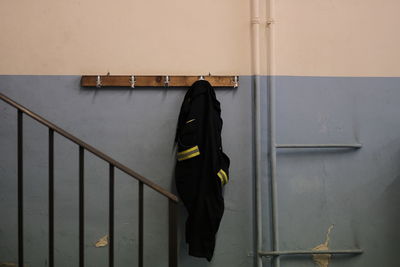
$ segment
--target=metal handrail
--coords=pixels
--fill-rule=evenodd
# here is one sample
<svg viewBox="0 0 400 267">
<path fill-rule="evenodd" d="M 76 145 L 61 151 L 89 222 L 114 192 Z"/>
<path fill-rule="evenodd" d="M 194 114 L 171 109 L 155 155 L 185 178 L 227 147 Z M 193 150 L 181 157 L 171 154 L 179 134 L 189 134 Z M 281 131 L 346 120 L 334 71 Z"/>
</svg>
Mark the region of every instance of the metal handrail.
<svg viewBox="0 0 400 267">
<path fill-rule="evenodd" d="M 309 255 L 332 254 L 330 255 L 355 255 L 362 254 L 364 250 L 358 249 L 338 250 L 331 250 L 327 249 L 329 250 L 303 250 L 283 251 L 259 251 L 258 255 L 266 257 L 288 256 Z"/>
<path fill-rule="evenodd" d="M 59 127 L 50 122 L 39 115 L 12 100 L 3 94 L 0 93 L 0 99 L 21 111 L 37 121 L 42 124 L 75 143 L 102 159 L 134 178 L 142 182 L 146 185 L 175 202 L 179 201 L 177 196 L 169 192 L 131 169 L 127 167 L 121 163 L 113 159 L 109 156 L 103 153 L 97 149 L 71 134 Z"/>
<path fill-rule="evenodd" d="M 23 227 L 24 223 L 23 202 L 23 125 L 23 114 L 26 114 L 40 123 L 48 127 L 48 145 L 49 164 L 48 168 L 49 180 L 48 188 L 49 210 L 49 228 L 48 251 L 49 259 L 48 263 L 49 267 L 54 267 L 54 159 L 54 131 L 78 145 L 79 145 L 79 267 L 85 267 L 85 232 L 84 213 L 85 209 L 84 200 L 85 185 L 84 180 L 84 152 L 86 150 L 109 163 L 109 232 L 108 267 L 114 267 L 114 212 L 115 168 L 119 169 L 135 179 L 139 181 L 138 222 L 139 239 L 138 256 L 138 266 L 143 267 L 143 227 L 144 223 L 143 218 L 143 186 L 144 184 L 168 198 L 168 238 L 169 242 L 168 267 L 178 267 L 178 248 L 177 233 L 178 215 L 177 211 L 178 197 L 150 181 L 124 165 L 96 149 L 35 113 L 0 93 L 0 99 L 17 109 L 17 172 L 18 179 L 17 183 L 18 223 L 18 267 L 24 267 L 24 234 Z"/>
<path fill-rule="evenodd" d="M 316 148 L 342 148 L 357 149 L 362 148 L 362 144 L 357 143 L 355 144 L 276 144 L 275 147 L 278 148 L 306 148 L 304 149 L 311 148 L 309 149 Z"/>
</svg>

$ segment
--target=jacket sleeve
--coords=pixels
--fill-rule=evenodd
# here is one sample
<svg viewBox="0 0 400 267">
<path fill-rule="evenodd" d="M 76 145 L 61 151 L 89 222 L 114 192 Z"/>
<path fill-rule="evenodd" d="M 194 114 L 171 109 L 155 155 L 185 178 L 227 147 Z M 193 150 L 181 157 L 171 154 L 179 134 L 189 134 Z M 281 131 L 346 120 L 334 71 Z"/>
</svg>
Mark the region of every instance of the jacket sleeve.
<svg viewBox="0 0 400 267">
<path fill-rule="evenodd" d="M 219 169 L 217 173 L 218 176 L 221 181 L 221 184 L 224 185 L 228 183 L 229 179 L 229 172 L 230 160 L 229 158 L 221 149 L 219 153 Z"/>
</svg>

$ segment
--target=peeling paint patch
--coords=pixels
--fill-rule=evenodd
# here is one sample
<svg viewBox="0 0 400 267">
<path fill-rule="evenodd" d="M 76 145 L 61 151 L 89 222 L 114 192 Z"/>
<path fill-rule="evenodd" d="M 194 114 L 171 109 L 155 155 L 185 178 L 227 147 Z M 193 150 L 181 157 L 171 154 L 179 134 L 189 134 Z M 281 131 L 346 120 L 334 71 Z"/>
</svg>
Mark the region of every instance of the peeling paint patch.
<svg viewBox="0 0 400 267">
<path fill-rule="evenodd" d="M 95 247 L 103 247 L 108 245 L 108 235 L 106 235 L 102 237 L 95 243 Z"/>
<path fill-rule="evenodd" d="M 331 254 L 314 254 L 313 257 L 314 262 L 315 262 L 318 267 L 328 267 L 331 258 Z M 330 234 L 334 226 L 335 225 L 331 225 L 328 229 L 327 231 L 326 238 L 325 242 L 313 248 L 312 250 L 316 251 L 320 251 L 329 250 L 329 248 Z"/>
</svg>

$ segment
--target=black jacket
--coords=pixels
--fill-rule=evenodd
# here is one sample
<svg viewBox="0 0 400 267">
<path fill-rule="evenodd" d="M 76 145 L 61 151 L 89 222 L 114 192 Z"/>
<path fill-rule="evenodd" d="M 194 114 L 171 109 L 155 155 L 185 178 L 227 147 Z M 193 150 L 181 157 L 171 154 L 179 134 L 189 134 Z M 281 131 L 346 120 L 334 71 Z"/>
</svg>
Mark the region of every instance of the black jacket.
<svg viewBox="0 0 400 267">
<path fill-rule="evenodd" d="M 186 94 L 181 108 L 176 135 L 176 141 L 178 148 L 175 175 L 178 193 L 188 211 L 188 218 L 186 224 L 186 241 L 189 245 L 189 254 L 198 257 L 205 257 L 210 261 L 213 255 L 215 244 L 215 238 L 224 210 L 224 202 L 222 194 L 222 187 L 229 181 L 229 167 L 230 161 L 227 155 L 222 150 L 221 132 L 223 123 L 220 116 L 221 112 L 220 104 L 216 98 L 213 87 L 206 80 L 199 80 L 192 85 Z"/>
</svg>

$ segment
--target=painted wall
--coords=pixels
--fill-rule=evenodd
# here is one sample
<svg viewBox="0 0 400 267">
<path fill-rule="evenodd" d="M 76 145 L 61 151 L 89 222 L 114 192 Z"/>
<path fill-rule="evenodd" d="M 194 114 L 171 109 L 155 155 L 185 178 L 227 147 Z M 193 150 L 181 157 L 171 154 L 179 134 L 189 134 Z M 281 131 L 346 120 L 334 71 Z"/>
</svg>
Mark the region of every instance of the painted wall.
<svg viewBox="0 0 400 267">
<path fill-rule="evenodd" d="M 192 0 L 156 1 L 135 0 L 99 1 L 89 0 L 59 1 L 41 0 L 33 1 L 0 1 L 0 30 L 2 34 L 0 41 L 0 74 L 74 75 L 106 73 L 117 74 L 226 74 L 251 75 L 251 34 L 250 1 L 207 0 L 200 3 Z M 398 76 L 400 72 L 400 53 L 398 49 L 400 38 L 397 31 L 400 19 L 397 15 L 400 5 L 397 0 L 303 0 L 273 0 L 275 8 L 273 19 L 275 67 L 273 75 L 318 76 Z M 260 19 L 261 25 L 261 74 L 267 74 L 267 37 L 269 33 L 266 23 L 268 16 L 268 1 L 261 1 Z"/>
<path fill-rule="evenodd" d="M 233 74 L 250 73 L 250 57 L 249 14 L 250 2 L 237 0 L 207 1 L 182 0 L 164 1 L 134 0 L 101 1 L 89 0 L 60 1 L 40 0 L 33 2 L 24 0 L 20 1 L 0 1 L 0 31 L 2 35 L 0 42 L 0 55 L 2 59 L 0 69 L 1 74 L 42 74 L 75 75 L 104 73 L 119 74 L 205 74 Z"/>
<path fill-rule="evenodd" d="M 306 0 L 302 1 L 290 0 L 275 0 L 276 5 L 275 42 L 276 69 L 273 75 L 320 76 L 383 76 L 387 77 L 400 75 L 400 52 L 398 48 L 400 44 L 400 37 L 398 33 L 398 27 L 400 20 L 397 12 L 400 8 L 400 2 L 395 0 Z"/>
<path fill-rule="evenodd" d="M 400 204 L 399 191 L 399 143 L 400 130 L 398 102 L 400 98 L 399 78 L 301 77 L 277 77 L 277 143 L 360 143 L 364 146 L 359 150 L 283 150 L 278 153 L 278 187 L 279 227 L 282 250 L 310 249 L 325 242 L 328 228 L 333 225 L 328 246 L 332 249 L 362 248 L 366 253 L 357 257 L 335 257 L 329 266 L 368 267 L 379 266 L 396 267 L 399 234 L 396 230 L 400 220 L 397 210 Z M 79 76 L 0 76 L 1 91 L 68 130 L 168 189 L 173 189 L 173 142 L 176 119 L 184 92 L 180 90 L 87 90 L 79 88 Z M 253 248 L 253 209 L 251 133 L 251 77 L 241 76 L 241 88 L 234 90 L 220 90 L 216 92 L 222 104 L 224 147 L 232 159 L 231 181 L 225 189 L 226 209 L 219 234 L 214 260 L 212 264 L 186 256 L 187 251 L 183 241 L 183 219 L 185 212 L 181 206 L 180 243 L 180 266 L 252 266 L 252 258 L 247 255 Z M 25 119 L 25 201 L 26 215 L 25 232 L 26 260 L 30 266 L 45 266 L 47 237 L 47 130 L 30 119 Z M 77 262 L 77 189 L 78 167 L 76 146 L 56 135 L 56 266 L 69 266 Z M 0 260 L 12 262 L 16 260 L 16 111 L 1 103 L 0 130 L 0 197 L 0 209 L 5 220 L 0 220 Z M 94 243 L 107 232 L 107 165 L 91 156 L 86 154 L 87 221 L 86 248 L 88 266 L 106 266 L 107 255 L 106 248 L 95 248 Z M 137 183 L 121 173 L 117 172 L 116 230 L 117 234 L 116 259 L 117 265 L 135 264 L 137 243 Z M 167 215 L 165 199 L 146 189 L 145 194 L 145 261 L 148 266 L 166 266 Z M 271 247 L 268 172 L 264 167 L 263 178 L 263 196 L 264 250 Z M 284 266 L 314 266 L 307 256 L 282 259 Z M 264 124 L 263 133 L 263 161 L 267 164 L 266 129 Z M 262 78 L 264 101 L 267 77 Z M 266 118 L 266 105 L 262 115 Z"/>
<path fill-rule="evenodd" d="M 215 258 L 211 265 L 185 256 L 185 245 L 181 242 L 181 266 L 252 266 L 253 228 L 251 127 L 252 117 L 251 80 L 250 1 L 143 1 L 80 1 L 0 1 L 0 91 L 13 98 L 165 187 L 172 188 L 173 153 L 172 145 L 176 119 L 184 92 L 179 90 L 85 90 L 79 87 L 79 76 L 83 74 L 209 74 L 241 74 L 241 87 L 234 91 L 217 91 L 223 106 L 225 148 L 233 160 L 231 182 L 225 191 L 227 208 L 219 235 Z M 360 247 L 366 251 L 362 257 L 336 259 L 330 266 L 368 267 L 377 266 L 396 267 L 395 253 L 399 248 L 396 227 L 400 222 L 396 212 L 399 205 L 398 190 L 398 115 L 399 88 L 400 60 L 398 27 L 400 2 L 394 0 L 274 0 L 275 14 L 272 20 L 275 67 L 272 73 L 277 82 L 277 103 L 278 141 L 284 143 L 362 142 L 362 150 L 352 152 L 286 151 L 279 153 L 278 166 L 281 249 L 308 249 L 324 242 L 327 229 L 333 224 L 330 247 L 334 249 Z M 46 265 L 46 182 L 46 129 L 26 119 L 27 218 L 26 231 L 27 259 L 31 267 Z M 77 152 L 75 146 L 56 137 L 57 196 L 56 203 L 56 259 L 58 266 L 69 266 L 77 261 Z M 7 166 L 15 166 L 15 112 L 0 103 L 0 197 L 0 209 L 8 220 L 0 220 L 0 261 L 15 261 L 16 206 L 15 197 L 15 171 Z M 92 244 L 106 233 L 107 220 L 107 166 L 87 155 L 88 168 L 87 223 L 87 240 L 88 266 L 106 266 L 106 249 L 95 249 Z M 136 257 L 136 182 L 117 172 L 117 239 L 117 263 L 122 266 L 133 264 Z M 164 266 L 166 257 L 166 202 L 146 190 L 146 247 L 158 249 L 146 254 L 145 262 L 150 266 Z M 266 27 L 268 1 L 261 1 L 261 74 L 268 74 L 267 61 L 268 37 L 271 31 Z M 270 246 L 267 170 L 263 172 L 265 250 Z M 313 266 L 308 258 L 284 259 L 284 266 Z M 263 76 L 262 88 L 264 97 L 263 116 L 267 110 L 265 94 L 267 77 Z M 263 156 L 266 164 L 266 127 L 263 127 Z"/>
<path fill-rule="evenodd" d="M 80 76 L 0 76 L 0 91 L 53 122 L 165 188 L 174 191 L 173 173 L 175 158 L 173 147 L 177 119 L 185 91 L 181 89 L 160 90 L 156 89 L 83 89 L 79 87 Z M 226 208 L 219 233 L 213 262 L 209 265 L 206 260 L 188 257 L 183 231 L 186 214 L 182 204 L 179 209 L 181 221 L 179 226 L 180 262 L 182 267 L 227 266 L 251 266 L 252 258 L 247 256 L 253 249 L 252 172 L 251 77 L 242 77 L 240 89 L 217 90 L 217 96 L 221 103 L 223 121 L 223 141 L 224 149 L 231 159 L 230 180 L 224 191 Z M 27 117 L 24 121 L 25 222 L 24 226 L 26 263 L 31 267 L 46 267 L 47 255 L 47 187 L 48 176 L 47 171 L 47 129 Z M 78 147 L 57 135 L 55 139 L 55 266 L 65 267 L 78 266 Z M 17 212 L 16 199 L 16 111 L 0 101 L 0 210 L 3 218 L 0 222 L 0 262 L 15 262 L 17 258 L 16 235 Z M 98 267 L 107 266 L 107 248 L 95 248 L 94 243 L 108 232 L 108 165 L 91 155 L 86 153 L 85 187 L 86 193 L 86 266 Z M 128 176 L 116 171 L 116 266 L 137 266 L 137 231 L 137 182 Z M 145 266 L 167 266 L 168 209 L 167 200 L 149 189 L 145 189 L 144 212 L 144 234 Z"/>
<path fill-rule="evenodd" d="M 277 172 L 279 235 L 281 250 L 308 250 L 326 242 L 328 229 L 332 226 L 327 246 L 334 250 L 359 248 L 364 250 L 364 254 L 354 257 L 343 256 L 334 257 L 328 267 L 371 267 L 376 266 L 395 267 L 399 265 L 397 256 L 400 234 L 397 229 L 400 222 L 399 208 L 400 204 L 399 192 L 400 188 L 400 110 L 398 106 L 400 99 L 400 78 L 332 77 L 301 77 L 284 76 L 276 78 L 276 120 L 278 144 L 347 144 L 362 143 L 362 148 L 357 150 L 335 149 L 279 149 L 277 156 Z M 269 182 L 263 179 L 263 198 L 264 246 L 266 250 L 271 249 Z M 309 257 L 292 257 L 282 257 L 281 266 L 290 267 L 309 267 L 316 266 Z M 267 129 L 264 124 L 263 147 L 264 164 L 267 165 L 267 142 L 266 133 Z M 263 177 L 268 175 L 266 168 Z M 266 267 L 270 261 L 265 260 Z"/>
</svg>

